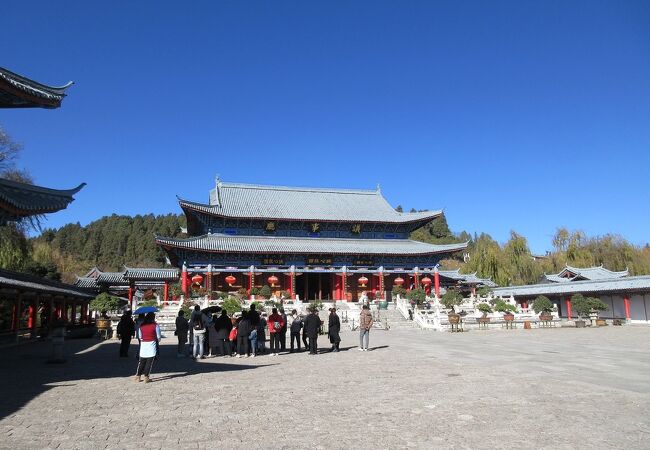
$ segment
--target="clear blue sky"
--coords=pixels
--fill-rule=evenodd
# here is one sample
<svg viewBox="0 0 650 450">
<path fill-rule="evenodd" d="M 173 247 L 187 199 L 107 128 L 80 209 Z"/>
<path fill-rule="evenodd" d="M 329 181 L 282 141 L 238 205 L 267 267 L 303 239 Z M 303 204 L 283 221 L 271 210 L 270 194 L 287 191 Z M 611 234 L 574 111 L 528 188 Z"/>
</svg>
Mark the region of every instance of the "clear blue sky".
<svg viewBox="0 0 650 450">
<path fill-rule="evenodd" d="M 84 181 L 89 184 L 66 211 L 49 216 L 46 226 L 57 227 L 69 222 L 87 223 L 104 215 L 180 212 L 175 196 L 206 202 L 217 172 L 225 181 L 327 187 L 374 188 L 379 182 L 389 202 L 419 209 L 445 208 L 451 230 L 483 231 L 504 242 L 512 229 L 526 236 L 534 252 L 550 249 L 550 238 L 559 225 L 593 234 L 618 233 L 636 244 L 648 243 L 650 142 L 650 2 L 646 1 L 372 1 L 40 2 L 8 2 L 0 13 L 0 65 L 52 86 L 76 81 L 59 110 L 1 110 L 0 122 L 25 148 L 20 164 L 30 170 L 38 184 L 65 189 Z"/>
</svg>

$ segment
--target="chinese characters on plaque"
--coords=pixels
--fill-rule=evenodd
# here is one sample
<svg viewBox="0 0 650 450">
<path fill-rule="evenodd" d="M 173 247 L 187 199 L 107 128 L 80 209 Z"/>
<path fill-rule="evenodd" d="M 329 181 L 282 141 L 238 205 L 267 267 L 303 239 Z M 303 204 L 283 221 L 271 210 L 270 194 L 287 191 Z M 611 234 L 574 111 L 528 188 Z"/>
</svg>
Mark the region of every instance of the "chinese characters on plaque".
<svg viewBox="0 0 650 450">
<path fill-rule="evenodd" d="M 311 223 L 310 225 L 310 229 L 312 233 L 316 233 L 320 231 L 320 223 Z"/>
<path fill-rule="evenodd" d="M 354 234 L 360 234 L 361 230 L 361 224 L 353 224 L 351 228 L 351 232 Z"/>
<path fill-rule="evenodd" d="M 266 221 L 265 231 L 269 232 L 273 232 L 276 231 L 276 222 L 274 221 L 268 221 L 267 223 Z"/>
<path fill-rule="evenodd" d="M 284 263 L 284 258 L 282 257 L 275 256 L 273 257 L 268 257 L 262 258 L 262 264 L 265 265 L 283 265 Z"/>
<path fill-rule="evenodd" d="M 307 259 L 307 265 L 331 265 L 334 259 L 330 256 L 319 256 L 315 255 L 317 256 L 309 256 Z"/>
</svg>

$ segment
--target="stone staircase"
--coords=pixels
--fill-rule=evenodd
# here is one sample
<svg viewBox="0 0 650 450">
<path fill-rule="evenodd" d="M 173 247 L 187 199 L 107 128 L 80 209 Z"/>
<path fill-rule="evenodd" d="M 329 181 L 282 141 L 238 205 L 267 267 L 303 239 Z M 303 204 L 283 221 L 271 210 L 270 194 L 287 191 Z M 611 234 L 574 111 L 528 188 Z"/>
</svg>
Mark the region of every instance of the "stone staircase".
<svg viewBox="0 0 650 450">
<path fill-rule="evenodd" d="M 173 333 L 175 330 L 175 320 L 181 307 L 177 304 L 173 305 L 169 305 L 159 310 L 156 314 L 156 321 L 159 325 L 162 332 L 169 332 Z"/>
<path fill-rule="evenodd" d="M 373 316 L 377 322 L 377 317 L 379 317 L 379 321 L 383 324 L 388 323 L 389 330 L 402 329 L 416 329 L 414 322 L 409 320 L 405 319 L 399 311 L 390 303 L 387 310 L 373 310 Z"/>
</svg>

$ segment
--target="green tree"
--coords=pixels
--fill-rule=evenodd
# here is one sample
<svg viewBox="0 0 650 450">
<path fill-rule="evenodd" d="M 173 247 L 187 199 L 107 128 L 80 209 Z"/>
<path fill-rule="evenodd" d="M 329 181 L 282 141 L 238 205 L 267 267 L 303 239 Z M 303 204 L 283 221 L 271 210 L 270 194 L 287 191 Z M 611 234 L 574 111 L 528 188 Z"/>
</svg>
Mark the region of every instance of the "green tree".
<svg viewBox="0 0 650 450">
<path fill-rule="evenodd" d="M 119 308 L 120 299 L 116 297 L 104 292 L 97 295 L 90 303 L 90 309 L 94 311 L 102 312 L 113 311 Z"/>
</svg>

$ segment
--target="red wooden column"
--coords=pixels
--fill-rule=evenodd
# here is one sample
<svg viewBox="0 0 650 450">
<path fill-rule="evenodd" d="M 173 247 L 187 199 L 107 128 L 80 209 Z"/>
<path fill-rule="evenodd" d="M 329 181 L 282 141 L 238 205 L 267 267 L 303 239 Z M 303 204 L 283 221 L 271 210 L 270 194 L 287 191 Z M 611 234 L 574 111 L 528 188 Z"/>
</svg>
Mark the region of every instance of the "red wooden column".
<svg viewBox="0 0 650 450">
<path fill-rule="evenodd" d="M 128 289 L 128 299 L 131 310 L 134 310 L 133 300 L 134 296 L 133 293 L 133 287 L 131 284 Z"/>
<path fill-rule="evenodd" d="M 185 296 L 185 300 L 189 298 L 189 290 L 188 275 L 187 268 L 185 264 L 184 263 L 182 267 L 181 280 L 181 286 L 183 294 Z"/>
<path fill-rule="evenodd" d="M 37 319 L 38 309 L 39 298 L 37 295 L 30 305 L 29 318 L 29 325 L 31 336 L 31 338 L 36 338 L 37 334 L 37 323 L 38 323 Z"/>
<path fill-rule="evenodd" d="M 249 283 L 248 290 L 249 296 L 251 291 L 254 286 L 254 266 L 251 266 L 250 269 L 248 276 L 249 274 Z"/>
<path fill-rule="evenodd" d="M 626 320 L 631 320 L 631 308 L 629 296 L 625 295 L 624 300 L 624 304 Z"/>
<path fill-rule="evenodd" d="M 342 300 L 347 302 L 348 300 L 346 282 L 347 284 L 346 275 L 346 271 L 344 266 L 342 273 L 342 282 L 341 286 L 342 292 Z"/>
<path fill-rule="evenodd" d="M 169 282 L 167 281 L 164 282 L 163 295 L 163 300 L 165 304 L 168 302 L 169 288 Z"/>
<path fill-rule="evenodd" d="M 419 289 L 419 281 L 418 268 L 415 268 L 414 275 L 414 285 L 415 289 Z"/>
<path fill-rule="evenodd" d="M 384 283 L 384 276 L 383 267 L 382 267 L 379 274 L 379 284 L 380 298 L 383 299 L 384 299 L 384 294 L 385 290 Z"/>
<path fill-rule="evenodd" d="M 434 289 L 435 297 L 438 298 L 440 297 L 440 285 L 439 272 L 437 267 L 435 267 L 434 270 Z"/>
<path fill-rule="evenodd" d="M 567 297 L 566 300 L 567 318 L 570 320 L 572 316 L 571 301 L 570 297 Z"/>
</svg>

